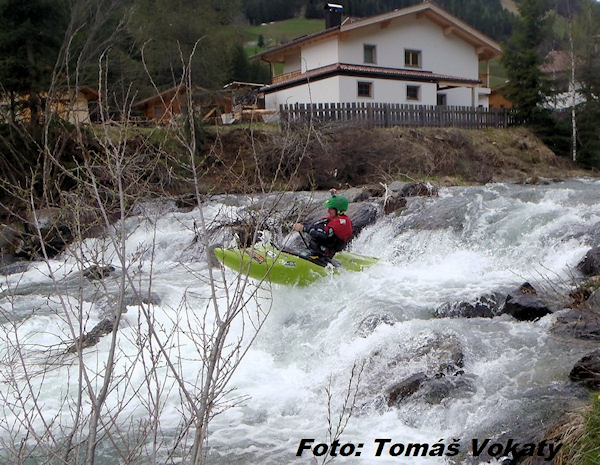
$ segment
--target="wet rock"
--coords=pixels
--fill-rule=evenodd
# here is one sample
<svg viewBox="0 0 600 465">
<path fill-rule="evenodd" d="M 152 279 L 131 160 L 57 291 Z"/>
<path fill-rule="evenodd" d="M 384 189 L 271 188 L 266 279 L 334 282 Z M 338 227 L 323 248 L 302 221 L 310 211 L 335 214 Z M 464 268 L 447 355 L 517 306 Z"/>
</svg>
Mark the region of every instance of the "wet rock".
<svg viewBox="0 0 600 465">
<path fill-rule="evenodd" d="M 380 182 L 380 184 L 369 185 L 365 186 L 365 188 L 369 193 L 371 197 L 375 198 L 379 198 L 384 196 L 386 192 L 386 188 L 384 184 Z"/>
<path fill-rule="evenodd" d="M 600 389 L 600 350 L 597 350 L 585 356 L 577 362 L 569 374 L 569 378 L 573 381 L 580 383 L 587 388 L 595 390 Z"/>
<path fill-rule="evenodd" d="M 340 191 L 340 195 L 341 194 L 347 197 L 350 203 L 361 202 L 369 200 L 371 196 L 370 192 L 364 188 L 351 188 L 351 189 Z"/>
<path fill-rule="evenodd" d="M 90 280 L 100 280 L 112 274 L 116 269 L 111 265 L 103 266 L 97 265 L 93 265 L 83 270 L 83 276 Z"/>
<path fill-rule="evenodd" d="M 449 398 L 466 398 L 476 394 L 476 389 L 473 377 L 463 376 L 464 372 L 461 370 L 451 375 L 446 375 L 442 373 L 438 373 L 433 376 L 429 376 L 424 373 L 417 373 L 391 387 L 387 392 L 388 406 L 393 407 L 399 407 L 405 400 L 421 401 L 431 405 L 437 405 Z"/>
<path fill-rule="evenodd" d="M 389 214 L 397 211 L 406 207 L 407 203 L 406 198 L 400 195 L 396 194 L 392 194 L 384 200 L 383 209 L 384 214 Z"/>
<path fill-rule="evenodd" d="M 591 249 L 588 251 L 582 260 L 578 265 L 578 269 L 584 274 L 589 276 L 594 275 L 600 275 L 600 246 Z"/>
<path fill-rule="evenodd" d="M 2 253 L 8 253 L 19 259 L 34 260 L 47 255 L 50 259 L 59 254 L 73 239 L 71 224 L 70 213 L 54 208 L 36 210 L 35 214 L 30 213 L 25 221 L 21 224 L 5 225 L 1 233 L 5 239 L 0 240 Z"/>
<path fill-rule="evenodd" d="M 405 197 L 420 196 L 424 196 L 429 197 L 438 195 L 438 188 L 429 183 L 413 183 L 405 185 L 401 190 L 399 194 Z"/>
<path fill-rule="evenodd" d="M 394 181 L 387 186 L 389 191 L 402 197 L 425 196 L 438 196 L 438 188 L 429 183 L 425 183 L 421 182 L 410 183 L 398 181 Z"/>
<path fill-rule="evenodd" d="M 76 353 L 82 349 L 94 346 L 99 342 L 101 337 L 111 333 L 114 329 L 115 325 L 115 321 L 113 317 L 107 317 L 99 323 L 90 331 L 82 336 L 65 351 L 68 353 Z"/>
<path fill-rule="evenodd" d="M 586 302 L 587 308 L 596 314 L 600 314 L 600 289 L 596 289 L 587 300 Z"/>
<path fill-rule="evenodd" d="M 400 382 L 395 384 L 389 388 L 387 392 L 388 406 L 398 406 L 406 399 L 416 393 L 429 378 L 423 373 L 417 373 Z"/>
<path fill-rule="evenodd" d="M 128 306 L 151 305 L 160 305 L 162 298 L 157 294 L 153 292 L 148 294 L 143 292 L 139 294 L 135 294 L 132 290 L 127 290 L 123 298 L 123 305 Z"/>
<path fill-rule="evenodd" d="M 507 296 L 500 314 L 508 314 L 521 321 L 534 321 L 552 312 L 545 301 L 539 297 L 535 288 L 530 283 L 525 283 L 513 291 Z"/>
<path fill-rule="evenodd" d="M 366 227 L 375 223 L 380 215 L 380 209 L 375 203 L 367 202 L 362 202 L 358 203 L 351 203 L 346 214 L 351 218 L 353 230 L 353 236 L 357 235 Z"/>
<path fill-rule="evenodd" d="M 497 293 L 493 293 L 484 295 L 471 302 L 462 301 L 450 303 L 446 303 L 437 308 L 435 312 L 437 318 L 473 318 L 480 317 L 491 318 L 498 315 L 500 311 L 501 301 L 501 295 Z"/>
<path fill-rule="evenodd" d="M 577 339 L 595 341 L 600 341 L 600 318 L 597 313 L 586 310 L 573 309 L 560 313 L 552 325 L 549 331 L 554 335 L 566 339 Z"/>
<path fill-rule="evenodd" d="M 463 376 L 464 352 L 457 337 L 451 334 L 443 334 L 434 332 L 416 335 L 414 339 L 404 340 L 399 345 L 389 340 L 378 349 L 370 353 L 363 371 L 363 384 L 360 389 L 360 410 L 382 412 L 391 406 L 398 406 L 407 399 L 415 397 L 425 402 L 434 402 L 434 398 L 439 399 L 445 396 L 442 392 L 452 392 L 453 396 L 470 394 L 466 391 L 460 395 L 461 384 L 456 381 L 433 381 L 446 377 Z M 420 390 L 431 383 L 431 388 L 421 396 Z M 449 384 L 443 388 L 437 385 Z"/>
<path fill-rule="evenodd" d="M 161 296 L 153 292 L 150 293 L 146 292 L 136 292 L 129 288 L 124 291 L 122 299 L 122 313 L 127 313 L 127 306 L 154 305 L 158 305 L 162 302 Z M 119 311 L 120 300 L 118 295 L 109 295 L 101 297 L 96 303 L 96 307 L 98 308 L 100 318 L 113 318 Z"/>
<path fill-rule="evenodd" d="M 551 179 L 546 178 L 537 176 L 532 176 L 534 177 L 527 178 L 523 183 L 523 184 L 528 185 L 549 185 L 555 182 Z"/>
<path fill-rule="evenodd" d="M 463 372 L 461 371 L 451 376 L 439 375 L 429 379 L 422 384 L 415 398 L 421 400 L 429 404 L 434 405 L 440 404 L 443 400 L 452 397 L 466 398 L 476 393 L 476 388 L 472 377 L 463 376 Z"/>
<path fill-rule="evenodd" d="M 388 185 L 388 190 L 394 193 L 396 193 L 400 194 L 403 190 L 408 184 L 407 182 L 394 181 Z"/>
<path fill-rule="evenodd" d="M 435 374 L 437 377 L 440 373 L 445 375 L 448 374 L 455 375 L 460 372 L 461 374 L 464 363 L 464 352 L 458 340 L 454 337 L 447 337 L 430 348 L 425 347 L 426 351 L 440 354 L 440 361 Z"/>
<path fill-rule="evenodd" d="M 28 270 L 29 266 L 29 262 L 16 262 L 7 264 L 0 267 L 0 275 L 6 276 L 12 274 L 23 273 Z"/>
<path fill-rule="evenodd" d="M 376 328 L 382 324 L 393 326 L 396 320 L 390 315 L 385 313 L 381 313 L 379 314 L 373 314 L 366 317 L 360 322 L 356 334 L 359 336 L 365 338 L 374 332 Z"/>
</svg>

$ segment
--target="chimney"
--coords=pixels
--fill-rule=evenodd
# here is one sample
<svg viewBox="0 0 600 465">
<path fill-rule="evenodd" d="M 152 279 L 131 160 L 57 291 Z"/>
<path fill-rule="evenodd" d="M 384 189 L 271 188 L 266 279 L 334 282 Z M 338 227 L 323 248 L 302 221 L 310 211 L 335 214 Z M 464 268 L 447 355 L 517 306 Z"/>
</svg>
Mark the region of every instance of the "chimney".
<svg viewBox="0 0 600 465">
<path fill-rule="evenodd" d="M 327 3 L 324 9 L 325 11 L 325 15 L 326 29 L 334 27 L 340 26 L 342 21 L 343 6 L 339 4 L 331 3 Z"/>
</svg>

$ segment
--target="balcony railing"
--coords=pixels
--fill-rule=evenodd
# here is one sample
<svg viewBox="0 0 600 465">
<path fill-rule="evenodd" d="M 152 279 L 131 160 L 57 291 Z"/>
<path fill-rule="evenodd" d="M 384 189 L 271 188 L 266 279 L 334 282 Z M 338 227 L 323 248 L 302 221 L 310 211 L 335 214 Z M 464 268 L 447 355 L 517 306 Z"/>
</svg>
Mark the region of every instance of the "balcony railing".
<svg viewBox="0 0 600 465">
<path fill-rule="evenodd" d="M 299 70 L 291 72 L 275 76 L 272 77 L 272 84 L 278 84 L 286 82 L 294 79 L 300 76 L 301 76 L 302 72 Z"/>
</svg>

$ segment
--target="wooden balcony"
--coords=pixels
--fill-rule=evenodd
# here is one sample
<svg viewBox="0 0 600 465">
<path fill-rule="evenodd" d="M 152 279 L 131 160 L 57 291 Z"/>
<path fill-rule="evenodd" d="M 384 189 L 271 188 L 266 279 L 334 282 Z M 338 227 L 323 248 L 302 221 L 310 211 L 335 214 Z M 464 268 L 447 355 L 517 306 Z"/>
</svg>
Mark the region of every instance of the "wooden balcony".
<svg viewBox="0 0 600 465">
<path fill-rule="evenodd" d="M 489 87 L 489 81 L 490 75 L 487 73 L 479 73 L 478 79 L 479 78 L 482 82 L 482 86 L 485 87 Z"/>
<path fill-rule="evenodd" d="M 278 84 L 286 82 L 292 80 L 301 76 L 302 72 L 299 70 L 275 76 L 272 76 L 272 84 Z"/>
</svg>

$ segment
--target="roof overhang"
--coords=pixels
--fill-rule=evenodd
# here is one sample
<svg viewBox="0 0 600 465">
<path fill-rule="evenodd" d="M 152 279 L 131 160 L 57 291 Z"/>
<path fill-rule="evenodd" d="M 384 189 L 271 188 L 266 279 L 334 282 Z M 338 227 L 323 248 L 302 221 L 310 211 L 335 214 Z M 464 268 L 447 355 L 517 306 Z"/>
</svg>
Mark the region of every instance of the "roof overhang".
<svg viewBox="0 0 600 465">
<path fill-rule="evenodd" d="M 395 20 L 412 16 L 419 18 L 424 18 L 440 26 L 446 35 L 452 35 L 466 42 L 474 47 L 480 61 L 489 60 L 502 55 L 502 49 L 501 45 L 432 2 L 426 1 L 414 6 L 358 20 L 346 20 L 341 25 L 309 35 L 301 37 L 253 56 L 249 58 L 256 60 L 262 60 L 273 63 L 284 61 L 285 57 L 298 51 L 304 46 L 312 43 L 341 35 L 363 28 L 377 26 L 383 28 L 388 27 Z"/>
<path fill-rule="evenodd" d="M 436 83 L 440 87 L 446 88 L 457 87 L 475 87 L 480 85 L 482 81 L 416 70 L 410 70 L 359 65 L 345 64 L 338 63 L 303 73 L 287 81 L 263 87 L 260 91 L 266 94 L 285 89 L 321 80 L 335 76 L 350 76 L 371 79 L 383 79 L 401 81 Z"/>
</svg>

